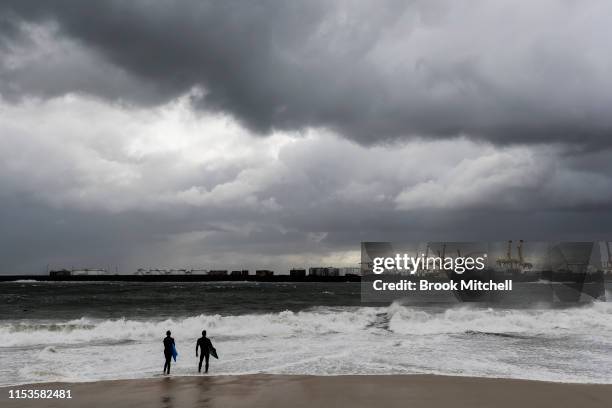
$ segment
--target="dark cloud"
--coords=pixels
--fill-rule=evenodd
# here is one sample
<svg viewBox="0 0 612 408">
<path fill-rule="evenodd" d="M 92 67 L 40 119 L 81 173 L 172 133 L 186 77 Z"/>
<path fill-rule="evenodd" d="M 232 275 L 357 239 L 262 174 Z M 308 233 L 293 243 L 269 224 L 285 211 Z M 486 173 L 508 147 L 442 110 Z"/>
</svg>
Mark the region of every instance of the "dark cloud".
<svg viewBox="0 0 612 408">
<path fill-rule="evenodd" d="M 610 239 L 612 199 L 612 167 L 610 163 L 612 116 L 612 54 L 607 52 L 612 6 L 604 1 L 580 2 L 545 0 L 518 7 L 515 1 L 474 1 L 290 2 L 274 1 L 240 2 L 58 1 L 2 0 L 0 4 L 0 255 L 0 273 L 43 271 L 47 267 L 104 267 L 116 265 L 125 273 L 143 267 L 272 268 L 282 272 L 290 267 L 323 264 L 353 265 L 357 261 L 360 240 L 585 240 Z"/>
<path fill-rule="evenodd" d="M 205 96 L 196 103 L 202 108 L 230 113 L 256 132 L 266 134 L 273 129 L 331 128 L 356 141 L 368 143 L 414 136 L 439 138 L 461 135 L 502 143 L 569 143 L 588 148 L 610 145 L 612 124 L 608 45 L 610 5 L 605 2 L 578 3 L 561 1 L 546 1 L 520 8 L 513 2 L 481 2 L 471 3 L 427 1 L 344 2 L 336 3 L 313 1 L 296 3 L 280 1 L 236 2 L 183 1 L 179 2 L 117 1 L 98 2 L 66 1 L 49 2 L 4 0 L 1 7 L 4 13 L 25 22 L 57 25 L 59 36 L 70 38 L 124 73 L 126 80 L 113 88 L 103 74 L 90 76 L 87 84 L 79 80 L 78 68 L 70 70 L 76 81 L 59 81 L 60 87 L 36 87 L 43 93 L 79 90 L 143 104 L 156 104 L 202 86 Z M 31 68 L 16 73 L 9 79 L 17 83 L 24 74 Z M 57 66 L 43 72 L 68 68 Z M 128 86 L 131 77 L 138 85 Z"/>
<path fill-rule="evenodd" d="M 12 216 L 0 218 L 0 226 L 4 232 L 0 237 L 0 274 L 15 274 L 44 273 L 46 268 L 79 267 L 117 267 L 121 273 L 132 273 L 141 267 L 164 268 L 269 268 L 284 274 L 292 267 L 325 264 L 356 266 L 360 241 L 407 241 L 439 240 L 446 241 L 505 241 L 508 237 L 535 241 L 556 240 L 579 241 L 610 240 L 609 232 L 612 225 L 612 214 L 609 210 L 596 213 L 597 223 L 593 222 L 594 212 L 507 212 L 498 210 L 458 212 L 425 209 L 397 214 L 384 209 L 352 212 L 354 216 L 349 216 L 344 207 L 312 212 L 296 211 L 296 216 L 286 220 L 284 233 L 279 232 L 279 224 L 271 219 L 262 219 L 260 225 L 247 234 L 241 234 L 207 224 L 204 220 L 212 215 L 200 210 L 175 217 L 132 211 L 121 214 L 96 213 L 52 208 L 33 201 L 27 197 L 17 197 L 10 200 L 3 199 L 3 213 Z M 308 232 L 322 228 L 330 231 L 321 242 L 314 241 Z M 344 262 L 335 254 L 344 251 L 351 253 Z M 241 220 L 233 218 L 237 226 Z"/>
<path fill-rule="evenodd" d="M 569 156 L 565 150 L 542 146 L 494 146 L 463 139 L 431 142 L 415 141 L 387 146 L 363 146 L 319 130 L 300 135 L 276 134 L 266 138 L 255 138 L 235 123 L 219 116 L 194 114 L 187 103 L 173 103 L 162 108 L 143 111 L 80 96 L 16 104 L 0 103 L 0 231 L 0 273 L 41 272 L 50 267 L 119 267 L 122 272 L 132 272 L 141 267 L 269 268 L 283 272 L 291 267 L 324 264 L 353 265 L 358 261 L 359 242 L 372 240 L 503 240 L 509 238 L 532 240 L 591 240 L 605 238 L 612 225 L 612 165 L 606 159 L 611 150 Z"/>
</svg>

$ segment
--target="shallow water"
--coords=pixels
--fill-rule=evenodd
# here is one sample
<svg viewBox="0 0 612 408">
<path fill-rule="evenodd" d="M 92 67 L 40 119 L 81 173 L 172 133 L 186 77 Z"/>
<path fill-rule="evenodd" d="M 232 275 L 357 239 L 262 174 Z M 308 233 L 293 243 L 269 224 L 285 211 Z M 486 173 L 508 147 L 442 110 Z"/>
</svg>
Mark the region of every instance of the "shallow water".
<svg viewBox="0 0 612 408">
<path fill-rule="evenodd" d="M 171 329 L 179 352 L 178 362 L 173 366 L 173 374 L 196 375 L 195 341 L 202 329 L 207 329 L 221 359 L 211 361 L 211 374 L 266 373 L 334 375 L 343 374 L 398 374 L 419 373 L 536 379 L 552 381 L 612 383 L 612 302 L 602 302 L 553 308 L 546 305 L 519 307 L 458 304 L 402 304 L 398 302 L 381 306 L 363 306 L 360 302 L 359 284 L 341 283 L 59 283 L 21 283 L 0 284 L 0 385 L 60 380 L 65 381 L 147 377 L 160 374 L 163 364 L 161 339 L 167 329 Z"/>
</svg>

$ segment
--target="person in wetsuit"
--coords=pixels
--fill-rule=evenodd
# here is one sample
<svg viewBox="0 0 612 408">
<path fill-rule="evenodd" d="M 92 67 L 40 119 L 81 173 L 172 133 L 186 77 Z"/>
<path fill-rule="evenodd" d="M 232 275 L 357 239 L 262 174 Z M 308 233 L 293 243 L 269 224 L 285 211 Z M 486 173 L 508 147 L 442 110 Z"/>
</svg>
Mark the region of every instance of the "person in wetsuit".
<svg viewBox="0 0 612 408">
<path fill-rule="evenodd" d="M 165 364 L 164 365 L 164 374 L 170 374 L 171 361 L 172 357 L 172 350 L 175 343 L 174 339 L 171 336 L 171 332 L 168 330 L 166 333 L 166 337 L 163 339 L 164 349 Z"/>
<path fill-rule="evenodd" d="M 198 357 L 198 348 L 201 348 L 198 370 L 201 373 L 202 363 L 205 358 L 205 373 L 208 373 L 210 352 L 213 348 L 213 346 L 210 339 L 206 337 L 206 330 L 202 330 L 202 337 L 197 340 L 196 347 L 196 357 Z"/>
</svg>

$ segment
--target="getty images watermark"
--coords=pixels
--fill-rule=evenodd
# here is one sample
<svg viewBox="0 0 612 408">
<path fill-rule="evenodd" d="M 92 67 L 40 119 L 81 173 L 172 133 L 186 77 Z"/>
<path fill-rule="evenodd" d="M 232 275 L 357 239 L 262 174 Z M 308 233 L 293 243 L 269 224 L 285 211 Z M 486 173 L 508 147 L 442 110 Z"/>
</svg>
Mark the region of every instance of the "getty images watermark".
<svg viewBox="0 0 612 408">
<path fill-rule="evenodd" d="M 423 253 L 419 256 L 411 256 L 406 253 L 401 254 L 397 253 L 392 257 L 376 257 L 372 259 L 372 274 L 379 275 L 386 271 L 398 274 L 407 273 L 414 276 L 420 271 L 433 271 L 444 272 L 448 275 L 462 275 L 466 272 L 480 272 L 485 271 L 487 254 L 475 257 L 467 256 L 447 257 L 435 256 L 427 256 Z M 492 280 L 484 281 L 477 279 L 451 279 L 447 281 L 432 281 L 423 278 L 416 280 L 401 279 L 397 281 L 386 282 L 382 279 L 373 280 L 372 287 L 375 291 L 437 291 L 462 290 L 475 291 L 492 290 L 505 291 L 512 290 L 512 279 L 506 279 L 502 282 L 496 282 Z"/>
<path fill-rule="evenodd" d="M 605 299 L 604 281 L 607 275 L 612 275 L 609 242 L 527 242 L 510 240 L 498 242 L 415 242 L 407 243 L 385 242 L 364 242 L 361 247 L 362 285 L 362 302 L 386 302 L 401 299 L 418 302 L 451 302 L 474 301 L 497 302 L 584 302 Z"/>
</svg>

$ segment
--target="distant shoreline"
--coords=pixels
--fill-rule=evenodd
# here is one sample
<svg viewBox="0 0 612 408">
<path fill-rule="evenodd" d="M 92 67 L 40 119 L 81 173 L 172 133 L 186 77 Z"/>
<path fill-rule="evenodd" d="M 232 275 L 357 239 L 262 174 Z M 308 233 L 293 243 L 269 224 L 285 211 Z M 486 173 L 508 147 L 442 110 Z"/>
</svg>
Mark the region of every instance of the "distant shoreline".
<svg viewBox="0 0 612 408">
<path fill-rule="evenodd" d="M 162 275 L 112 274 L 114 275 L 84 275 L 62 276 L 36 275 L 0 275 L 0 282 L 32 281 L 43 282 L 111 282 L 115 281 L 120 282 L 327 282 L 331 283 L 336 282 L 361 282 L 364 277 L 356 275 L 334 276 L 302 276 L 280 275 L 264 276 L 250 275 L 246 276 L 218 275 L 171 275 L 173 274 Z M 612 281 L 607 277 L 604 280 L 605 283 Z M 371 279 L 371 276 L 366 276 L 367 279 Z M 552 282 L 555 283 L 564 283 L 562 282 Z"/>
<path fill-rule="evenodd" d="M 0 275 L 0 282 L 28 281 L 47 282 L 109 282 L 113 281 L 126 282 L 233 282 L 341 282 L 361 282 L 361 276 L 296 276 L 284 275 L 262 276 L 251 275 L 247 276 L 235 276 L 227 275 L 223 276 L 205 275 L 126 275 L 117 274 L 115 275 L 88 275 L 66 276 L 32 275 Z"/>
<path fill-rule="evenodd" d="M 501 408 L 578 406 L 588 408 L 608 407 L 612 396 L 612 384 L 582 384 L 506 379 L 425 375 L 365 375 L 319 376 L 254 374 L 256 375 L 220 376 L 167 377 L 132 380 L 116 380 L 76 383 L 44 383 L 0 388 L 0 401 L 3 407 L 52 407 L 79 406 L 98 407 L 171 406 L 177 408 L 197 406 L 268 407 L 335 407 L 344 406 L 353 408 L 379 406 L 392 407 L 458 407 L 493 406 Z M 10 389 L 39 389 L 70 390 L 72 399 L 8 399 Z"/>
</svg>

